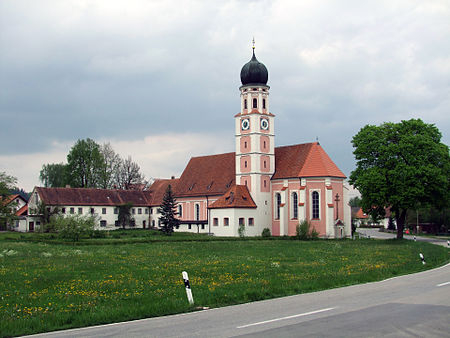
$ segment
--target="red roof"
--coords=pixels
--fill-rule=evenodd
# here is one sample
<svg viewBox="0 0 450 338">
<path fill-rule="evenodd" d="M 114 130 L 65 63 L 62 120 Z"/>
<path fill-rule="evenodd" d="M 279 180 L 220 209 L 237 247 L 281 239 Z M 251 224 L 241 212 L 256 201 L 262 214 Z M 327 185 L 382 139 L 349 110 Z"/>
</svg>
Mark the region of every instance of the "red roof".
<svg viewBox="0 0 450 338">
<path fill-rule="evenodd" d="M 23 197 L 18 194 L 13 194 L 15 195 L 9 195 L 5 197 L 4 201 L 4 203 L 2 198 L 0 195 L 0 201 L 2 201 L 2 204 L 6 206 L 7 205 L 13 202 L 16 198 L 20 198 L 26 202 L 23 198 Z"/>
<path fill-rule="evenodd" d="M 355 218 L 362 219 L 367 219 L 368 217 L 368 215 L 363 212 L 362 208 L 359 208 L 359 209 L 356 214 L 355 217 Z"/>
<path fill-rule="evenodd" d="M 15 215 L 18 216 L 22 216 L 27 215 L 28 211 L 28 206 L 27 204 L 25 205 L 17 211 Z"/>
<path fill-rule="evenodd" d="M 272 179 L 281 179 L 299 177 L 333 177 L 344 178 L 346 177 L 339 169 L 323 149 L 317 141 L 313 143 L 309 143 L 279 147 L 275 148 L 275 172 Z"/>
<path fill-rule="evenodd" d="M 255 208 L 257 207 L 250 194 L 246 185 L 234 185 L 223 195 L 208 207 L 211 209 L 228 208 Z"/>
<path fill-rule="evenodd" d="M 190 158 L 191 159 L 180 177 L 175 190 L 175 197 L 196 196 L 206 196 L 223 195 L 235 182 L 235 153 L 226 153 L 224 154 L 214 155 Z"/>
<path fill-rule="evenodd" d="M 162 204 L 163 198 L 165 193 L 168 186 L 169 185 L 171 185 L 172 189 L 172 191 L 175 191 L 179 179 L 156 179 L 149 189 L 150 195 L 150 206 L 161 206 Z"/>
<path fill-rule="evenodd" d="M 149 206 L 150 198 L 150 194 L 148 191 L 132 190 L 116 190 L 102 189 L 80 188 L 50 188 L 36 187 L 36 190 L 44 203 L 48 205 L 74 205 L 91 206 L 98 205 L 112 206 L 121 205 L 127 203 L 131 203 L 135 206 Z"/>
</svg>

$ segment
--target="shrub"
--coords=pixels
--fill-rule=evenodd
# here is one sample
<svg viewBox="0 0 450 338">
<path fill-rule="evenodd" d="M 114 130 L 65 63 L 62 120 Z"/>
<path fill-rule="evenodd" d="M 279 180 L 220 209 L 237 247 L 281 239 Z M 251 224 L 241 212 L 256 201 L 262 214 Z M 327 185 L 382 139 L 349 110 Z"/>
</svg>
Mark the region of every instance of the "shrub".
<svg viewBox="0 0 450 338">
<path fill-rule="evenodd" d="M 84 216 L 78 215 L 62 216 L 56 215 L 51 217 L 50 223 L 53 223 L 52 227 L 57 231 L 59 237 L 63 239 L 67 239 L 75 242 L 84 237 L 92 237 L 94 233 L 94 229 L 96 222 L 96 218 L 92 216 Z"/>
<path fill-rule="evenodd" d="M 239 237 L 243 238 L 244 236 L 245 238 L 245 228 L 244 224 L 240 224 L 238 228 L 238 231 Z"/>
<path fill-rule="evenodd" d="M 313 229 L 311 231 L 311 239 L 315 240 L 319 238 L 319 234 L 315 228 L 314 226 Z"/>
<path fill-rule="evenodd" d="M 298 238 L 298 239 L 303 240 L 309 239 L 308 238 L 310 230 L 310 224 L 307 220 L 303 220 L 302 222 L 297 225 L 296 230 L 296 234 Z"/>
<path fill-rule="evenodd" d="M 314 239 L 318 239 L 319 235 L 317 231 L 313 226 L 311 230 L 311 224 L 306 220 L 304 220 L 296 226 L 296 235 L 298 239 L 303 240 Z"/>
<path fill-rule="evenodd" d="M 268 228 L 264 228 L 262 232 L 262 237 L 270 237 L 271 235 L 270 229 Z"/>
</svg>

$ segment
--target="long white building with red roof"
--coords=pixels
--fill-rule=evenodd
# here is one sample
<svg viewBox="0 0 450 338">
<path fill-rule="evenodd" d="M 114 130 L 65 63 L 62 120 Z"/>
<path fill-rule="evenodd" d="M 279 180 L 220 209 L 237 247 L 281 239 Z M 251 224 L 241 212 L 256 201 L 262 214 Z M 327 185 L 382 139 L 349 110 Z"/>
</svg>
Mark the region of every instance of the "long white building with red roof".
<svg viewBox="0 0 450 338">
<path fill-rule="evenodd" d="M 172 185 L 178 204 L 178 215 L 181 221 L 180 231 L 205 232 L 222 236 L 238 236 L 240 227 L 244 229 L 245 234 L 250 236 L 261 235 L 263 229 L 268 228 L 274 236 L 296 235 L 296 227 L 302 220 L 308 220 L 321 237 L 346 237 L 351 235 L 351 213 L 348 204 L 348 190 L 344 184 L 345 176 L 323 149 L 318 142 L 279 147 L 275 147 L 275 115 L 270 112 L 269 97 L 268 72 L 265 66 L 257 60 L 253 49 L 252 59 L 241 69 L 240 112 L 234 116 L 235 122 L 235 152 L 192 158 L 179 179 L 156 180 L 149 190 L 152 197 L 151 222 L 153 226 L 159 226 L 157 210 L 168 185 Z"/>
</svg>

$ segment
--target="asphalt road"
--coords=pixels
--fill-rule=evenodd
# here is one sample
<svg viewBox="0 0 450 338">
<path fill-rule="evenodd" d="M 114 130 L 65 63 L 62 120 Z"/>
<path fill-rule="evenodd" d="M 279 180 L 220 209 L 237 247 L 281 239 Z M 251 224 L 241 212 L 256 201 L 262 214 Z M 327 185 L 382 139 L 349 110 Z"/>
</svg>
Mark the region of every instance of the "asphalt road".
<svg viewBox="0 0 450 338">
<path fill-rule="evenodd" d="M 257 302 L 172 316 L 153 318 L 129 322 L 42 334 L 35 337 L 260 337 L 450 337 L 450 264 L 443 267 L 410 275 L 397 277 L 383 281 Z"/>
<path fill-rule="evenodd" d="M 370 236 L 370 238 L 379 239 L 383 239 L 396 238 L 396 233 L 381 232 L 377 229 L 362 228 L 358 228 L 357 231 L 361 234 L 367 237 Z M 447 239 L 443 239 L 431 237 L 421 236 L 416 236 L 416 240 L 419 241 L 427 242 L 438 245 L 449 247 L 449 242 Z M 410 240 L 414 240 L 414 235 L 404 235 L 404 238 Z"/>
</svg>

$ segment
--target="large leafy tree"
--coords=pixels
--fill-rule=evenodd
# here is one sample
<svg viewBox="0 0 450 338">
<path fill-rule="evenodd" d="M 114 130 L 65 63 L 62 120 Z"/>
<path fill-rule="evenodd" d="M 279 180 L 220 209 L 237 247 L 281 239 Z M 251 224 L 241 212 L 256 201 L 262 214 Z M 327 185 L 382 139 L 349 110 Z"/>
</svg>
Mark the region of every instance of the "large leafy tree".
<svg viewBox="0 0 450 338">
<path fill-rule="evenodd" d="M 442 133 L 432 124 L 427 124 L 419 119 L 413 119 L 397 123 L 384 123 L 379 126 L 370 125 L 364 126 L 352 139 L 357 168 L 350 174 L 350 181 L 360 192 L 362 196 L 361 202 L 363 209 L 375 218 L 384 217 L 386 208 L 390 208 L 396 220 L 397 226 L 397 238 L 403 238 L 403 232 L 407 211 L 416 209 L 421 206 L 431 205 L 439 209 L 449 206 L 449 192 L 450 160 L 448 146 L 440 142 Z"/>
<path fill-rule="evenodd" d="M 101 170 L 99 183 L 99 187 L 105 189 L 111 189 L 119 186 L 116 180 L 117 174 L 120 168 L 122 161 L 120 157 L 113 149 L 110 143 L 105 143 L 100 146 L 100 151 L 103 156 L 104 164 Z"/>
<path fill-rule="evenodd" d="M 56 164 L 44 164 L 40 173 L 40 181 L 47 187 L 63 187 L 67 185 L 74 187 L 111 189 L 115 188 L 127 190 L 140 188 L 149 185 L 141 171 L 139 165 L 130 158 L 123 159 L 115 152 L 110 144 L 106 143 L 100 146 L 90 138 L 83 140 L 78 140 L 72 148 L 67 156 L 67 164 L 60 163 Z"/>
<path fill-rule="evenodd" d="M 103 156 L 100 151 L 100 147 L 96 142 L 89 138 L 85 140 L 78 140 L 72 148 L 67 156 L 67 173 L 70 185 L 73 187 L 89 188 L 98 187 L 100 183 L 103 170 L 105 165 Z"/>
<path fill-rule="evenodd" d="M 55 163 L 53 164 L 44 164 L 40 173 L 40 180 L 44 185 L 46 187 L 64 187 L 69 183 L 67 175 L 67 165 L 60 163 Z"/>
<path fill-rule="evenodd" d="M 177 213 L 176 211 L 177 203 L 175 199 L 170 183 L 166 189 L 161 207 L 158 209 L 161 215 L 160 219 L 162 224 L 162 230 L 165 234 L 170 235 L 173 233 L 174 229 L 179 227 L 180 221 L 176 217 Z"/>
</svg>

